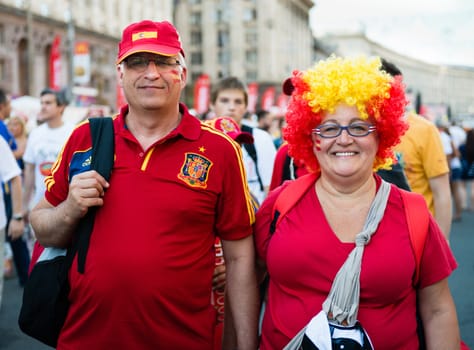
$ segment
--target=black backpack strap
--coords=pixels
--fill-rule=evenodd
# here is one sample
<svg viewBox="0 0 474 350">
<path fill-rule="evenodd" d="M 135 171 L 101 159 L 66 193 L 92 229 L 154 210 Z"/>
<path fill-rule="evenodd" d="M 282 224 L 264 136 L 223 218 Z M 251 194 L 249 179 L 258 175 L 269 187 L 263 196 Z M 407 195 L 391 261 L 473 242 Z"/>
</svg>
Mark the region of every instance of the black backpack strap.
<svg viewBox="0 0 474 350">
<path fill-rule="evenodd" d="M 272 218 L 272 220 L 270 224 L 270 234 L 273 235 L 276 229 L 276 225 L 280 215 L 280 212 L 277 210 L 276 209 Z"/>
<path fill-rule="evenodd" d="M 92 143 L 91 164 L 91 170 L 95 170 L 107 180 L 109 180 L 114 161 L 114 137 L 113 120 L 109 117 L 102 117 L 98 118 L 90 118 L 89 121 L 91 132 Z M 87 214 L 79 223 L 76 233 L 76 242 L 75 246 L 78 254 L 78 271 L 84 274 L 86 257 L 89 245 L 91 233 L 93 228 L 97 207 L 89 208 Z"/>
<path fill-rule="evenodd" d="M 283 168 L 282 179 L 282 183 L 287 180 L 294 180 L 295 178 L 296 177 L 292 176 L 292 173 L 295 174 L 294 163 L 292 160 L 292 158 L 287 154 L 286 154 L 284 163 Z M 293 166 L 293 170 L 292 168 Z"/>
<path fill-rule="evenodd" d="M 254 143 L 244 143 L 243 146 L 245 148 L 247 152 L 254 162 L 257 176 L 261 191 L 264 191 L 263 181 L 262 180 L 259 171 L 258 167 L 257 154 L 256 149 Z M 242 123 L 241 128 L 242 132 L 247 132 L 253 135 L 253 128 Z"/>
<path fill-rule="evenodd" d="M 110 178 L 111 171 L 114 163 L 114 138 L 113 119 L 109 117 L 100 117 L 96 118 L 90 118 L 89 122 L 91 130 L 92 142 L 92 150 L 91 169 L 95 170 L 100 174 L 108 181 Z"/>
</svg>

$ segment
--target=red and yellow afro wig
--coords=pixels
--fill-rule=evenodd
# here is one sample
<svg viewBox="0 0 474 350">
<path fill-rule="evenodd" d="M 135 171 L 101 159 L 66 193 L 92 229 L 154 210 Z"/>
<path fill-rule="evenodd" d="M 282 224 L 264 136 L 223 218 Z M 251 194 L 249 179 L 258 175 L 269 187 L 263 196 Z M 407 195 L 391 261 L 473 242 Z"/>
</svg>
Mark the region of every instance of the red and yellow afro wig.
<svg viewBox="0 0 474 350">
<path fill-rule="evenodd" d="M 333 55 L 327 59 L 317 62 L 312 68 L 305 71 L 294 71 L 291 80 L 294 89 L 291 95 L 286 116 L 287 125 L 283 130 L 283 135 L 289 146 L 289 153 L 295 160 L 304 162 L 310 172 L 319 172 L 320 168 L 318 161 L 313 152 L 312 130 L 321 123 L 325 112 L 333 113 L 338 104 L 345 104 L 357 107 L 362 119 L 369 120 L 375 125 L 379 141 L 379 145 L 373 166 L 374 171 L 383 168 L 389 169 L 396 159 L 392 148 L 399 143 L 408 126 L 404 118 L 404 113 L 407 102 L 401 76 L 393 77 L 381 70 L 381 61 L 379 57 L 368 58 L 364 57 L 350 58 L 341 58 Z"/>
</svg>

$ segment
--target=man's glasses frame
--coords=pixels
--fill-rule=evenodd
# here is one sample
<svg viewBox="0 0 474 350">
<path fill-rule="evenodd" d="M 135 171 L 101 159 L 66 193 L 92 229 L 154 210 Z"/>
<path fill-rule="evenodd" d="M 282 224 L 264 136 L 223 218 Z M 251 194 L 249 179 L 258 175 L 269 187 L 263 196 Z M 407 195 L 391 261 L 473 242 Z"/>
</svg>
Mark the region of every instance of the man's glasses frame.
<svg viewBox="0 0 474 350">
<path fill-rule="evenodd" d="M 142 72 L 146 70 L 151 62 L 153 62 L 156 68 L 161 71 L 168 71 L 181 65 L 180 61 L 174 58 L 166 58 L 158 56 L 148 56 L 134 55 L 125 59 L 126 66 L 130 69 L 138 72 Z"/>
</svg>

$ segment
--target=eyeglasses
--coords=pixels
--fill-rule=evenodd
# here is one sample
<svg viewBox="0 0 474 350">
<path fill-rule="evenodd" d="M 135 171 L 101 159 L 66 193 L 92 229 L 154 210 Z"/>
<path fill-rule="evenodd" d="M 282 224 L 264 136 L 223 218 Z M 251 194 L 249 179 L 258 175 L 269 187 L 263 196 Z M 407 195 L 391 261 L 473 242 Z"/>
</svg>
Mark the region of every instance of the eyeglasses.
<svg viewBox="0 0 474 350">
<path fill-rule="evenodd" d="M 376 130 L 375 126 L 371 124 L 362 122 L 354 122 L 347 126 L 342 126 L 338 124 L 332 123 L 323 124 L 313 129 L 312 132 L 324 138 L 333 138 L 337 137 L 341 134 L 343 130 L 346 130 L 349 135 L 355 137 L 363 137 L 368 135 Z"/>
<path fill-rule="evenodd" d="M 168 71 L 182 64 L 179 61 L 174 59 L 166 59 L 154 57 L 136 56 L 131 56 L 126 59 L 125 62 L 128 68 L 138 72 L 142 72 L 146 70 L 151 61 L 157 68 L 157 69 L 161 71 Z"/>
</svg>

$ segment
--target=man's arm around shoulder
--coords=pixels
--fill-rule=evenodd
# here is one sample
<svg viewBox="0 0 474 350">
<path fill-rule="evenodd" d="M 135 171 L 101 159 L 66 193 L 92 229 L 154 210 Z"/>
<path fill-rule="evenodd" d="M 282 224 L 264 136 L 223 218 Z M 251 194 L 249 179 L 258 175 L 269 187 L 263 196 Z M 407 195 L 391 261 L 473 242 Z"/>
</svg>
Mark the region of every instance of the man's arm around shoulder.
<svg viewBox="0 0 474 350">
<path fill-rule="evenodd" d="M 230 311 L 232 318 L 237 343 L 230 347 L 226 340 L 228 337 L 232 338 L 232 335 L 224 334 L 224 346 L 229 349 L 248 350 L 254 350 L 258 348 L 258 311 L 259 305 L 258 290 L 255 266 L 255 251 L 254 247 L 253 236 L 251 235 L 242 239 L 234 241 L 222 240 L 223 247 L 226 264 L 226 272 L 227 276 L 226 289 L 226 313 Z"/>
</svg>

